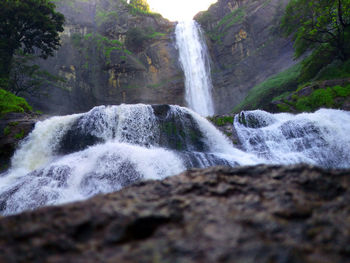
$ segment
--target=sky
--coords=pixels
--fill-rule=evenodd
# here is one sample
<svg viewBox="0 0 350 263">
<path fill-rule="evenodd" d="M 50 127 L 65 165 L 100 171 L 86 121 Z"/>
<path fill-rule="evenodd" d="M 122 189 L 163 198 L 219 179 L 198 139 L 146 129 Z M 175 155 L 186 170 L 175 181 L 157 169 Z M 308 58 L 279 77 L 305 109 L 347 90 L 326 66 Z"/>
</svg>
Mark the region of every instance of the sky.
<svg viewBox="0 0 350 263">
<path fill-rule="evenodd" d="M 179 21 L 192 19 L 199 11 L 203 11 L 208 9 L 208 7 L 213 3 L 218 1 L 216 0 L 147 0 L 150 6 L 152 11 L 160 13 L 164 17 L 172 21 Z"/>
</svg>

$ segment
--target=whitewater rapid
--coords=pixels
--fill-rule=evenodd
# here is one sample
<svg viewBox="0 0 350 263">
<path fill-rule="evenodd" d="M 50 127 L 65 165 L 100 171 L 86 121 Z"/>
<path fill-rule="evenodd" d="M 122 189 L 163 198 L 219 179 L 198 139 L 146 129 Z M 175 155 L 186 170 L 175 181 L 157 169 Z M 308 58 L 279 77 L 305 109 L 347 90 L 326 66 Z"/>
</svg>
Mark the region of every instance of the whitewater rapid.
<svg viewBox="0 0 350 263">
<path fill-rule="evenodd" d="M 106 193 L 118 190 L 136 181 L 152 179 L 162 179 L 168 176 L 178 174 L 189 168 L 196 167 L 201 168 L 216 165 L 234 165 L 255 164 L 259 159 L 234 148 L 228 139 L 212 126 L 208 121 L 189 109 L 176 106 L 161 105 L 157 106 L 139 104 L 137 105 L 101 106 L 93 108 L 90 112 L 68 116 L 54 117 L 37 123 L 33 131 L 23 142 L 12 158 L 12 164 L 10 169 L 7 173 L 0 176 L 0 212 L 5 215 L 11 214 L 47 205 L 59 204 L 88 198 L 99 193 Z"/>
<path fill-rule="evenodd" d="M 188 107 L 202 116 L 212 116 L 214 113 L 214 106 L 212 98 L 212 85 L 210 65 L 210 59 L 208 49 L 202 32 L 200 27 L 196 21 L 191 20 L 189 21 L 179 22 L 176 27 L 176 42 L 179 52 L 179 58 L 185 77 L 185 98 Z"/>
<path fill-rule="evenodd" d="M 350 113 L 346 111 L 330 109 L 321 109 L 314 113 L 304 113 L 296 115 L 285 113 L 273 114 L 259 110 L 243 112 L 236 116 L 234 122 L 234 126 L 244 151 L 251 153 L 263 159 L 265 163 L 276 164 L 286 164 L 305 163 L 320 166 L 324 168 L 350 168 Z"/>
<path fill-rule="evenodd" d="M 296 115 L 288 114 L 272 114 L 262 111 L 245 111 L 236 116 L 233 124 L 242 148 L 238 149 L 207 120 L 189 109 L 177 106 L 137 104 L 139 105 L 99 106 L 86 113 L 51 118 L 37 123 L 33 131 L 22 143 L 12 158 L 11 169 L 0 175 L 0 213 L 4 215 L 13 214 L 43 206 L 60 204 L 89 198 L 97 194 L 113 192 L 141 180 L 157 180 L 178 174 L 189 168 L 201 168 L 218 165 L 235 166 L 264 164 L 286 164 L 307 163 L 326 168 L 350 168 L 350 113 L 345 111 L 323 109 L 316 112 Z"/>
</svg>

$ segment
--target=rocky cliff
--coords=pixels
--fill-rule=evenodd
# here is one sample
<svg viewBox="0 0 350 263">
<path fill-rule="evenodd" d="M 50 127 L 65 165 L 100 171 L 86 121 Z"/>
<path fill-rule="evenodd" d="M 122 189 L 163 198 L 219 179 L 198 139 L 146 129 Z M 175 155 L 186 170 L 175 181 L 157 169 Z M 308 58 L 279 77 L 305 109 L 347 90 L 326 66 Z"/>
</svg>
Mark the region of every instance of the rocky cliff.
<svg viewBox="0 0 350 263">
<path fill-rule="evenodd" d="M 199 13 L 195 18 L 201 25 L 206 33 L 213 62 L 212 73 L 214 88 L 214 97 L 217 113 L 226 113 L 230 111 L 244 99 L 250 89 L 270 76 L 288 68 L 296 62 L 293 59 L 293 46 L 292 41 L 281 36 L 279 28 L 279 23 L 288 0 L 220 0 L 210 7 L 208 11 Z"/>
<path fill-rule="evenodd" d="M 79 0 L 56 0 L 57 10 L 66 16 L 65 30 L 61 36 L 62 46 L 53 58 L 40 62 L 42 67 L 52 73 L 61 77 L 63 81 L 56 87 L 49 87 L 47 91 L 48 97 L 42 98 L 28 98 L 33 105 L 46 112 L 59 113 L 68 113 L 88 110 L 94 106 L 102 104 L 138 103 L 162 103 L 183 104 L 183 74 L 178 62 L 178 53 L 174 45 L 173 35 L 174 31 L 174 25 L 157 14 L 149 13 L 130 6 L 123 0 L 93 0 L 89 1 Z"/>
<path fill-rule="evenodd" d="M 66 17 L 65 30 L 62 36 L 62 46 L 54 57 L 40 63 L 42 67 L 65 80 L 56 87 L 48 87 L 46 99 L 28 98 L 33 105 L 46 112 L 59 113 L 68 113 L 87 110 L 94 106 L 104 104 L 137 103 L 172 104 L 184 105 L 184 76 L 178 61 L 178 52 L 175 47 L 174 30 L 175 25 L 159 15 L 140 11 L 130 6 L 123 0 L 94 0 L 90 1 L 78 0 L 55 0 L 57 7 Z M 250 89 L 270 76 L 283 70 L 294 64 L 292 42 L 282 37 L 279 30 L 279 23 L 288 0 L 220 0 L 206 11 L 199 14 L 195 18 L 202 26 L 207 36 L 207 40 L 213 62 L 212 75 L 214 86 L 213 95 L 217 113 L 227 113 L 245 97 Z"/>
<path fill-rule="evenodd" d="M 87 201 L 59 207 L 50 207 L 0 219 L 0 262 L 6 262 L 251 262 L 258 263 L 313 262 L 334 263 L 349 262 L 350 219 L 350 182 L 349 171 L 327 171 L 307 166 L 278 167 L 258 166 L 237 168 L 211 168 L 204 170 L 194 170 L 160 181 L 142 182 L 115 193 L 99 196 Z"/>
</svg>

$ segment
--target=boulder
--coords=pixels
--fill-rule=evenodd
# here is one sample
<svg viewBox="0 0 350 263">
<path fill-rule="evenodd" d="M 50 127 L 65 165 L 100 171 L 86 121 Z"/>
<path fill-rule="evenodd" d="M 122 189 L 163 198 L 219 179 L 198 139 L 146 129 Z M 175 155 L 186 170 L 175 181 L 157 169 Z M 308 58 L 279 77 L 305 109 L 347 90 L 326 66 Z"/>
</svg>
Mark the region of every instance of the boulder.
<svg viewBox="0 0 350 263">
<path fill-rule="evenodd" d="M 49 207 L 0 219 L 0 262 L 176 262 L 250 262 L 254 263 L 271 262 L 320 262 L 329 263 L 350 261 L 349 233 L 350 225 L 350 179 L 348 170 L 323 170 L 319 168 L 303 165 L 286 167 L 261 165 L 261 166 L 236 168 L 218 167 L 201 170 L 191 170 L 161 181 L 150 181 L 137 183 L 115 193 L 97 196 L 89 200 L 57 207 Z"/>
</svg>

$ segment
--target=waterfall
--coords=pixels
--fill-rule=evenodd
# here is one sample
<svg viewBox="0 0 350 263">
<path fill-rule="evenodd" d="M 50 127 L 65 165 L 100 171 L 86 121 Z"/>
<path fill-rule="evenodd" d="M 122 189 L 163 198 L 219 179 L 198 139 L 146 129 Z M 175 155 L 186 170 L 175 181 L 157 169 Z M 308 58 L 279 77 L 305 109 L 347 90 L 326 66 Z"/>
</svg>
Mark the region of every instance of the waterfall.
<svg viewBox="0 0 350 263">
<path fill-rule="evenodd" d="M 305 113 L 297 115 L 287 114 L 271 114 L 260 110 L 243 112 L 236 116 L 233 125 L 242 144 L 241 149 L 237 148 L 207 120 L 189 109 L 177 106 L 136 104 L 138 105 L 99 106 L 86 113 L 51 118 L 37 123 L 34 129 L 22 143 L 13 156 L 10 170 L 0 175 L 0 214 L 5 215 L 13 214 L 43 206 L 60 204 L 89 198 L 97 194 L 117 191 L 137 181 L 151 179 L 156 180 L 177 174 L 189 168 L 201 168 L 218 165 L 234 166 L 243 165 L 255 165 L 260 163 L 273 164 L 286 164 L 307 163 L 327 168 L 350 168 L 350 112 L 323 109 L 313 113 Z"/>
<path fill-rule="evenodd" d="M 227 165 L 231 166 L 258 163 L 259 159 L 252 155 L 234 148 L 227 138 L 212 126 L 208 121 L 192 111 L 178 106 L 158 105 L 139 105 L 102 106 L 96 107 L 86 113 L 67 116 L 55 117 L 37 123 L 33 131 L 23 142 L 13 157 L 11 168 L 7 173 L 0 175 L 0 213 L 6 215 L 36 208 L 41 206 L 58 204 L 85 199 L 97 194 L 116 191 L 137 181 L 151 179 L 160 179 L 177 174 L 189 168 L 195 167 L 200 168 L 217 165 Z"/>
<path fill-rule="evenodd" d="M 306 163 L 319 166 L 326 168 L 350 168 L 350 112 L 328 109 L 321 109 L 314 113 L 305 113 L 294 115 L 286 113 L 272 114 L 259 110 L 243 112 L 235 116 L 234 127 L 245 151 L 252 153 L 259 157 L 264 159 L 266 163 L 277 164 L 285 164 Z"/>
<path fill-rule="evenodd" d="M 214 108 L 211 91 L 212 91 L 212 85 L 210 67 L 210 61 L 206 44 L 199 25 L 194 20 L 177 23 L 176 32 L 176 40 L 179 53 L 180 62 L 184 71 L 185 79 L 185 89 L 186 87 L 185 97 L 188 107 L 190 108 L 202 116 L 212 116 L 214 113 Z"/>
</svg>

